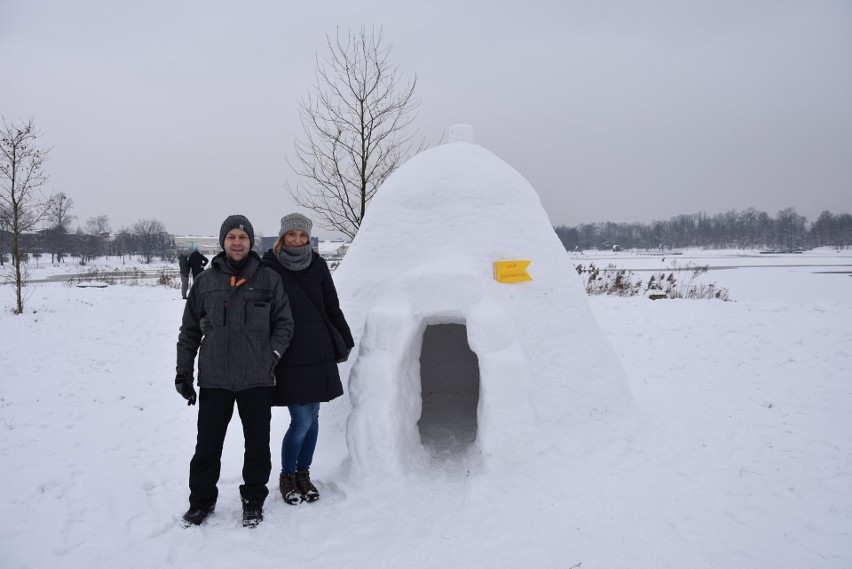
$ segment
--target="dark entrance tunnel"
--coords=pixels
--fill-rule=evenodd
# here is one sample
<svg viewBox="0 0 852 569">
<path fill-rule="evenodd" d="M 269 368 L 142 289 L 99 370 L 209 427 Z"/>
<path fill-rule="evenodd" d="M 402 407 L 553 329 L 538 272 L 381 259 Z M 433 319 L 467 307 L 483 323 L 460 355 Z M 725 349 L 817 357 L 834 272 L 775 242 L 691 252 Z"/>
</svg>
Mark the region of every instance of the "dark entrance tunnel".
<svg viewBox="0 0 852 569">
<path fill-rule="evenodd" d="M 422 445 L 435 457 L 446 457 L 463 454 L 474 444 L 477 434 L 477 407 L 480 389 L 480 376 L 477 356 L 470 349 L 467 339 L 467 327 L 462 324 L 437 324 L 427 326 L 424 333 L 420 360 L 422 411 L 418 425 Z"/>
</svg>

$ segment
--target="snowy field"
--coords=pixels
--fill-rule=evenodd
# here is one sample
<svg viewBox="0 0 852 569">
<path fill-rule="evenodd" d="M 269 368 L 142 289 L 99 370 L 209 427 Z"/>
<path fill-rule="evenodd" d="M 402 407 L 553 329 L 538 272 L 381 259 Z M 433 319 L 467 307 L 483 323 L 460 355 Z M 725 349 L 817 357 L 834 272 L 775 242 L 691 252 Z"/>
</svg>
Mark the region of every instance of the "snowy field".
<svg viewBox="0 0 852 569">
<path fill-rule="evenodd" d="M 356 479 L 342 467 L 347 454 L 342 421 L 325 420 L 312 473 L 323 496 L 318 503 L 287 506 L 272 483 L 263 523 L 253 531 L 241 528 L 239 494 L 242 443 L 238 419 L 233 420 L 225 448 L 217 511 L 202 527 L 182 529 L 177 522 L 187 506 L 187 468 L 194 447 L 196 407 L 188 407 L 173 388 L 175 343 L 183 304 L 178 290 L 152 286 L 66 287 L 58 283 L 33 284 L 24 315 L 11 315 L 12 287 L 0 285 L 0 362 L 0 564 L 1 568 L 198 567 L 440 567 L 632 569 L 789 568 L 849 569 L 852 558 L 852 253 L 823 250 L 797 255 L 685 251 L 676 261 L 711 265 L 704 281 L 729 288 L 733 302 L 590 297 L 591 309 L 619 356 L 643 419 L 636 433 L 600 448 L 541 453 L 527 466 L 468 472 L 439 467 L 398 480 Z M 571 256 L 574 263 L 614 264 L 636 271 L 666 269 L 671 259 L 634 254 L 588 253 Z M 273 414 L 273 478 L 280 464 L 276 447 L 289 421 L 285 409 Z M 77 270 L 79 266 L 46 267 L 43 259 L 33 278 Z M 584 373 L 566 365 L 565 376 Z"/>
</svg>

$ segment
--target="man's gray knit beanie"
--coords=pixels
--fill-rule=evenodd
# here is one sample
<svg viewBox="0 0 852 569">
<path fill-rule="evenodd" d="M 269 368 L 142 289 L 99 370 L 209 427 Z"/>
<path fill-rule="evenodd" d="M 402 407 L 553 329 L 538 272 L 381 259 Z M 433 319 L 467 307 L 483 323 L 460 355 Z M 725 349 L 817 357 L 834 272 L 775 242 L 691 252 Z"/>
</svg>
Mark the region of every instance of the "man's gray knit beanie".
<svg viewBox="0 0 852 569">
<path fill-rule="evenodd" d="M 279 233 L 279 238 L 281 238 L 287 233 L 291 231 L 298 230 L 304 231 L 310 238 L 312 226 L 312 221 L 304 215 L 297 213 L 291 213 L 281 218 L 281 225 Z"/>
<path fill-rule="evenodd" d="M 248 234 L 250 242 L 250 248 L 253 248 L 254 242 L 254 233 L 252 225 L 246 217 L 242 215 L 229 215 L 223 223 L 220 230 L 219 241 L 220 245 L 224 250 L 224 240 L 229 231 L 236 229 L 244 231 Z"/>
</svg>

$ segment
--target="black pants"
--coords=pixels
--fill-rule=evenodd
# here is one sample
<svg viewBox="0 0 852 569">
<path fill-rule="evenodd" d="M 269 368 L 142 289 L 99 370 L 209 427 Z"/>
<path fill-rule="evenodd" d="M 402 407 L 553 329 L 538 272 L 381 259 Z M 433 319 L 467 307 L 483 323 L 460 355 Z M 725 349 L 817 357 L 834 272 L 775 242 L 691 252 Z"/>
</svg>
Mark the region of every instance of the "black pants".
<svg viewBox="0 0 852 569">
<path fill-rule="evenodd" d="M 215 505 L 218 494 L 217 484 L 221 468 L 221 458 L 227 427 L 232 417 L 235 401 L 241 419 L 245 442 L 245 449 L 242 473 L 244 484 L 240 486 L 240 494 L 245 499 L 262 503 L 268 494 L 267 483 L 271 472 L 270 439 L 271 409 L 270 405 L 271 387 L 257 387 L 236 392 L 224 389 L 200 388 L 197 442 L 194 455 L 191 461 L 189 479 L 191 508 L 203 508 Z"/>
</svg>

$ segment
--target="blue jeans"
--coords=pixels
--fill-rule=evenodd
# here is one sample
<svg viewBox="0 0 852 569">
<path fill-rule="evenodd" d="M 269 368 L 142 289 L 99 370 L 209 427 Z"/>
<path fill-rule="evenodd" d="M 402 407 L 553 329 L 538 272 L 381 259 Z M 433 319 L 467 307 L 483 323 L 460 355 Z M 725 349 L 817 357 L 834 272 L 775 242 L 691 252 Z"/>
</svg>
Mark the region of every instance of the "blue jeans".
<svg viewBox="0 0 852 569">
<path fill-rule="evenodd" d="M 297 471 L 309 471 L 318 437 L 319 424 L 318 419 L 320 402 L 305 404 L 296 404 L 288 406 L 291 417 L 291 422 L 282 442 L 282 472 L 287 474 Z"/>
</svg>

